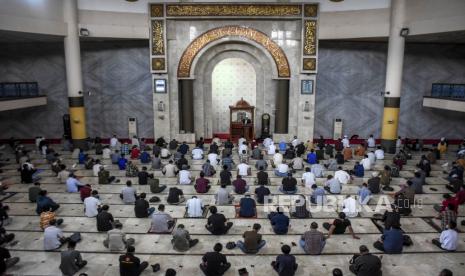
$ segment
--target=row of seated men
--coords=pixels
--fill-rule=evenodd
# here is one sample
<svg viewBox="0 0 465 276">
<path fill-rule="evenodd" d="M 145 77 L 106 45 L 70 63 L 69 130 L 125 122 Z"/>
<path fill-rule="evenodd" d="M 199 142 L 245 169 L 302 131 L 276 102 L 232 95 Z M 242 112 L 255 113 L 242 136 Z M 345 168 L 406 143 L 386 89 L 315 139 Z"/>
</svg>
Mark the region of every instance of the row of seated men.
<svg viewBox="0 0 465 276">
<path fill-rule="evenodd" d="M 277 211 L 279 212 L 272 218 L 270 217 L 271 220 L 280 221 L 280 220 L 276 218 L 279 218 L 283 216 L 282 212 Z M 194 204 L 193 203 L 196 199 L 197 198 L 193 198 L 191 204 L 187 204 L 189 205 L 187 206 L 192 205 L 195 210 L 196 206 L 195 208 L 196 205 L 198 206 L 198 204 Z M 292 177 L 290 174 L 289 176 L 284 179 L 292 179 Z M 125 199 L 125 195 L 124 191 L 122 194 L 122 198 Z M 98 194 L 94 192 L 94 195 L 88 198 L 96 197 L 95 196 L 96 194 Z M 149 213 L 151 212 L 150 208 L 148 208 L 147 212 Z M 282 227 L 282 224 L 277 223 L 278 226 L 276 227 L 279 228 L 280 224 Z M 132 194 L 135 199 L 136 197 L 136 196 L 133 192 Z M 244 198 L 244 201 L 247 201 L 247 198 Z M 239 248 L 240 247 L 239 244 L 241 243 L 237 242 Z M 130 191 L 129 193 L 125 193 L 127 194 L 131 195 Z M 190 242 L 194 243 L 196 243 L 191 241 L 188 243 L 191 244 Z M 128 185 L 128 187 L 129 189 L 131 185 Z M 143 199 L 143 197 L 140 197 L 140 199 Z M 87 200 L 89 202 L 92 200 Z M 85 210 L 89 209 L 91 208 L 85 208 L 87 209 Z M 190 201 L 191 201 L 191 199 L 187 200 Z M 295 182 L 297 181 L 293 181 L 291 182 Z M 100 204 L 96 205 L 99 206 Z M 130 199 L 129 202 L 131 201 Z M 157 225 L 159 224 L 154 224 Z M 350 232 L 350 227 L 349 230 Z M 288 275 L 290 274 L 285 274 Z M 72 176 L 71 178 L 73 178 Z M 139 200 L 138 198 L 137 200 Z M 86 206 L 87 207 L 87 203 Z M 155 217 L 154 215 L 153 217 Z M 179 229 L 179 226 L 178 227 Z M 279 230 L 278 231 L 279 233 Z"/>
</svg>

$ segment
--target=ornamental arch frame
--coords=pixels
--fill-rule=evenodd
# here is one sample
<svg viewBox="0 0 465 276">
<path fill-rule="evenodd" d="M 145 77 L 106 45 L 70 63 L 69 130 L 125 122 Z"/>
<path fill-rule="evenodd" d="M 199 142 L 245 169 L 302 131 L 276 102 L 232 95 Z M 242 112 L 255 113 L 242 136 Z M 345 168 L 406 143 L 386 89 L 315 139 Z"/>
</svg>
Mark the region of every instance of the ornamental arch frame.
<svg viewBox="0 0 465 276">
<path fill-rule="evenodd" d="M 291 76 L 291 72 L 288 60 L 286 55 L 280 46 L 264 33 L 253 28 L 232 25 L 230 26 L 224 26 L 212 29 L 209 30 L 200 35 L 187 46 L 180 58 L 177 70 L 177 75 L 178 79 L 192 79 L 196 58 L 198 57 L 200 52 L 212 44 L 228 39 L 237 40 L 237 38 L 250 42 L 258 46 L 267 52 L 274 62 L 277 74 L 277 78 L 289 79 Z"/>
</svg>

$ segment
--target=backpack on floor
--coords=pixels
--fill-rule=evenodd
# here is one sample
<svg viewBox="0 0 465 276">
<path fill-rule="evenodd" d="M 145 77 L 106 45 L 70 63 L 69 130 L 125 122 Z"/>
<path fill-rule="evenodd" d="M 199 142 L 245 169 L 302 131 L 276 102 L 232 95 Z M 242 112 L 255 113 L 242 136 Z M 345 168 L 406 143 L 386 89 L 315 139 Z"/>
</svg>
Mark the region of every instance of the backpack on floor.
<svg viewBox="0 0 465 276">
<path fill-rule="evenodd" d="M 399 172 L 399 168 L 397 166 L 393 166 L 391 169 L 391 177 L 398 177 L 400 176 Z"/>
<path fill-rule="evenodd" d="M 403 245 L 405 246 L 409 246 L 413 245 L 413 242 L 410 236 L 408 235 L 403 235 Z"/>
<path fill-rule="evenodd" d="M 70 242 L 71 241 L 75 241 L 73 242 L 77 243 L 81 241 L 81 234 L 78 232 L 74 233 L 69 237 Z"/>
</svg>

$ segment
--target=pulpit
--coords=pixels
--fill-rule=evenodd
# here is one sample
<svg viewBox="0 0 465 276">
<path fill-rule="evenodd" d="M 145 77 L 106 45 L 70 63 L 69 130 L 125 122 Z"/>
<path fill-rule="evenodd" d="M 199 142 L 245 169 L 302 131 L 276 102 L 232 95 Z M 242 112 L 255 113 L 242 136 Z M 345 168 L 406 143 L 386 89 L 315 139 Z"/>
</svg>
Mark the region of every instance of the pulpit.
<svg viewBox="0 0 465 276">
<path fill-rule="evenodd" d="M 242 136 L 248 141 L 254 140 L 254 111 L 255 107 L 250 105 L 249 103 L 242 98 L 233 106 L 229 106 L 230 110 L 230 137 L 232 141 L 236 141 Z"/>
</svg>

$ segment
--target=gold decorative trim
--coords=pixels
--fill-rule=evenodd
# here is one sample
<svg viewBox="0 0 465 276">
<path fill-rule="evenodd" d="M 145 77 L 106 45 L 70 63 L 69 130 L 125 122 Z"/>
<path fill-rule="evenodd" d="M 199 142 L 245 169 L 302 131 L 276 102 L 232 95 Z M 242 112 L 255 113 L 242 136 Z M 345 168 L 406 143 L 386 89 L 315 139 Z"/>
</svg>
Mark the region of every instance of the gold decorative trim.
<svg viewBox="0 0 465 276">
<path fill-rule="evenodd" d="M 304 7 L 304 16 L 307 17 L 317 17 L 318 13 L 318 5 L 316 4 L 305 4 Z"/>
<path fill-rule="evenodd" d="M 152 41 L 152 55 L 164 55 L 165 51 L 164 42 L 164 33 L 163 35 L 164 29 L 164 24 L 163 20 L 153 20 L 151 21 Z"/>
<path fill-rule="evenodd" d="M 190 77 L 192 63 L 198 53 L 208 44 L 212 42 L 228 36 L 237 36 L 249 39 L 263 46 L 270 54 L 274 60 L 277 67 L 278 77 L 286 78 L 290 78 L 290 70 L 288 61 L 286 56 L 282 49 L 270 38 L 265 34 L 255 29 L 237 26 L 225 26 L 209 30 L 202 34 L 190 43 L 182 55 L 178 67 L 178 78 L 186 78 Z"/>
<path fill-rule="evenodd" d="M 163 58 L 152 58 L 152 63 L 151 61 L 152 66 L 152 70 L 155 71 L 162 71 L 166 70 L 165 61 L 165 59 Z"/>
<path fill-rule="evenodd" d="M 151 4 L 150 9 L 150 16 L 153 17 L 163 17 L 164 15 L 164 13 L 163 4 Z"/>
<path fill-rule="evenodd" d="M 306 55 L 315 55 L 316 53 L 316 33 L 317 21 L 315 20 L 305 20 L 304 23 L 304 39 L 303 54 Z"/>
<path fill-rule="evenodd" d="M 316 69 L 316 58 L 303 58 L 303 70 L 308 71 L 315 71 Z"/>
<path fill-rule="evenodd" d="M 180 16 L 184 17 L 199 16 L 301 16 L 301 4 L 279 4 L 275 5 L 267 4 L 167 4 L 166 9 L 167 16 Z"/>
</svg>

